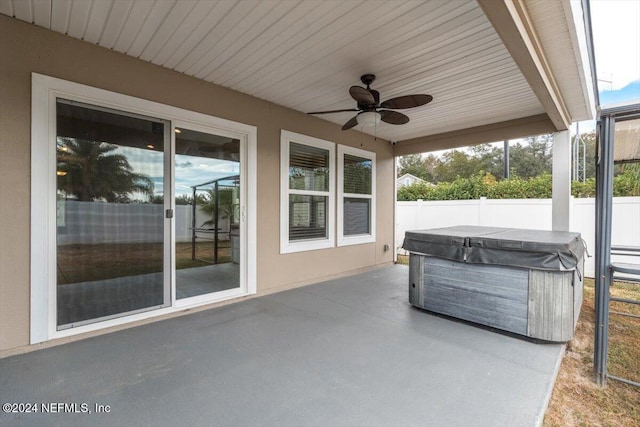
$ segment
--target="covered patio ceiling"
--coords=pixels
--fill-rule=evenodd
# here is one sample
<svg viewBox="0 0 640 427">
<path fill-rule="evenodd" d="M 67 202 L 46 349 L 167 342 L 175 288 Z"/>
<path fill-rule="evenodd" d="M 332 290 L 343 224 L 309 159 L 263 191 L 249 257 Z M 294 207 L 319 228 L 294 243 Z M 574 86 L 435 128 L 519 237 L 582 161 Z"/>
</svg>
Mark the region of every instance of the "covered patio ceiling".
<svg viewBox="0 0 640 427">
<path fill-rule="evenodd" d="M 403 111 L 411 118 L 408 124 L 396 126 L 383 123 L 374 128 L 354 128 L 390 141 L 399 141 L 394 152 L 399 155 L 568 129 L 571 122 L 594 117 L 593 94 L 581 2 L 577 1 L 510 0 L 432 1 L 296 1 L 126 0 L 42 1 L 0 0 L 0 12 L 149 62 L 303 112 L 352 108 L 356 106 L 347 89 L 360 83 L 360 75 L 373 72 L 378 77 L 372 87 L 381 92 L 381 99 L 423 92 L 435 98 L 429 105 Z M 340 113 L 318 116 L 342 126 L 355 113 Z"/>
</svg>

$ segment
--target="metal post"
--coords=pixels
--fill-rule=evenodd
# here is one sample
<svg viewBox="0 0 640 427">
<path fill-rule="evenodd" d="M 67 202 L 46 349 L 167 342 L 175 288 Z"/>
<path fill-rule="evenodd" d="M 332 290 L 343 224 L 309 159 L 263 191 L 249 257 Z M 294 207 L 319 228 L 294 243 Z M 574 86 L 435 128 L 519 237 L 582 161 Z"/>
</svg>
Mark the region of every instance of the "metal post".
<svg viewBox="0 0 640 427">
<path fill-rule="evenodd" d="M 505 179 L 509 179 L 510 178 L 510 174 L 509 153 L 509 140 L 505 140 L 504 143 L 504 148 L 503 152 L 504 158 L 504 171 L 503 175 Z"/>
<path fill-rule="evenodd" d="M 586 178 L 586 144 L 582 138 L 580 134 L 579 127 L 579 121 L 576 124 L 576 134 L 573 140 L 572 151 L 572 179 L 575 181 L 585 182 Z"/>
<path fill-rule="evenodd" d="M 577 180 L 581 182 L 585 182 L 586 178 L 586 144 L 582 138 L 579 139 L 578 156 L 579 160 L 578 167 L 578 176 Z"/>
<path fill-rule="evenodd" d="M 579 121 L 576 124 L 576 134 L 574 138 L 572 149 L 572 180 L 577 182 L 578 178 L 578 161 L 579 163 L 578 147 L 579 125 Z"/>
<path fill-rule="evenodd" d="M 217 264 L 218 262 L 218 238 L 219 238 L 218 234 L 219 212 L 219 183 L 217 180 L 215 183 L 215 190 L 214 201 L 215 205 L 214 224 L 214 263 Z"/>
<path fill-rule="evenodd" d="M 613 139 L 615 124 L 614 118 L 610 116 L 602 116 L 599 124 L 598 157 L 596 164 L 596 223 L 595 298 L 595 330 L 594 353 L 594 368 L 597 383 L 602 386 L 606 385 L 607 371 L 608 339 L 609 304 L 611 279 L 610 265 L 612 197 L 613 193 Z"/>
<path fill-rule="evenodd" d="M 191 223 L 192 239 L 192 260 L 195 260 L 196 256 L 196 188 L 192 186 L 192 219 Z"/>
</svg>

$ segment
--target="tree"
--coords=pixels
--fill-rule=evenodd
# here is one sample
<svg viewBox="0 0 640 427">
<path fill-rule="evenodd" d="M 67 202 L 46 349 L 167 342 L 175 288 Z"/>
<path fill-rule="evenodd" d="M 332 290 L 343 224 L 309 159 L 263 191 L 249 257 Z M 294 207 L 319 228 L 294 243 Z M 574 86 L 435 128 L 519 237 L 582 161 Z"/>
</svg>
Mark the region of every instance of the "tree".
<svg viewBox="0 0 640 427">
<path fill-rule="evenodd" d="M 193 197 L 189 195 L 183 194 L 184 195 L 176 196 L 175 200 L 175 204 L 178 205 L 191 205 L 193 202 Z"/>
<path fill-rule="evenodd" d="M 476 157 L 460 150 L 452 150 L 443 154 L 438 165 L 435 166 L 434 171 L 434 178 L 436 182 L 452 182 L 460 178 L 469 178 L 478 173 L 480 163 Z"/>
<path fill-rule="evenodd" d="M 433 154 L 429 154 L 424 158 L 423 162 L 423 166 L 430 181 L 433 181 L 433 179 L 435 175 L 435 169 L 437 165 L 438 165 L 440 161 L 438 157 Z"/>
<path fill-rule="evenodd" d="M 399 158 L 398 177 L 399 177 L 405 174 L 410 174 L 420 178 L 426 180 L 430 181 L 432 177 L 428 174 L 425 168 L 423 159 L 421 154 L 413 154 L 411 155 L 403 156 Z"/>
<path fill-rule="evenodd" d="M 134 172 L 126 156 L 114 152 L 119 146 L 102 142 L 73 138 L 58 138 L 57 150 L 58 189 L 68 196 L 74 197 L 81 201 L 97 201 L 101 200 L 114 203 L 129 203 L 131 194 L 140 193 L 152 199 L 154 192 L 154 183 L 148 176 Z"/>
<path fill-rule="evenodd" d="M 480 174 L 488 173 L 495 177 L 502 178 L 503 174 L 503 150 L 500 148 L 492 147 L 488 144 L 482 144 L 468 148 L 468 151 L 456 150 L 452 150 L 445 153 L 441 157 L 434 168 L 434 182 L 452 182 L 460 178 L 470 178 Z"/>
<path fill-rule="evenodd" d="M 232 188 L 220 188 L 218 191 L 218 206 L 217 211 L 219 219 L 229 219 L 234 220 L 233 216 L 234 212 L 234 193 Z M 215 189 L 211 189 L 206 192 L 202 198 L 198 197 L 198 202 L 202 201 L 202 205 L 199 207 L 200 211 L 212 217 L 212 219 L 204 222 L 202 226 L 215 226 L 216 204 L 216 193 Z"/>
<path fill-rule="evenodd" d="M 551 135 L 541 135 L 541 136 L 526 138 L 524 144 L 517 143 L 514 145 L 510 146 L 510 167 L 513 174 L 521 178 L 532 178 L 543 174 L 552 172 Z"/>
<path fill-rule="evenodd" d="M 398 175 L 409 173 L 434 183 L 455 181 L 459 179 L 469 179 L 477 175 L 490 174 L 498 180 L 504 179 L 504 150 L 502 146 L 493 146 L 489 144 L 481 144 L 464 149 L 447 151 L 439 158 L 432 154 L 425 157 L 419 154 L 400 157 Z M 527 138 L 522 142 L 511 144 L 509 152 L 509 160 L 511 176 L 526 179 L 552 173 L 551 135 L 541 135 Z M 593 170 L 593 161 L 595 134 L 588 135 L 587 146 L 587 177 L 592 176 Z"/>
<path fill-rule="evenodd" d="M 477 160 L 476 169 L 475 173 L 488 173 L 497 178 L 498 179 L 504 179 L 504 150 L 502 146 L 500 147 L 492 146 L 489 144 L 481 144 L 471 148 L 471 152 Z"/>
</svg>

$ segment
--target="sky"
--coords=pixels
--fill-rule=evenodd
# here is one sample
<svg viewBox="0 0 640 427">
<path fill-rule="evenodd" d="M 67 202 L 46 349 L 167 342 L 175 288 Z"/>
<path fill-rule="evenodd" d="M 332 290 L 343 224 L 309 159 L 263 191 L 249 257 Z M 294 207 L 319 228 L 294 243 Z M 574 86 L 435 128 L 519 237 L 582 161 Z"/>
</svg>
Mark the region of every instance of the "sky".
<svg viewBox="0 0 640 427">
<path fill-rule="evenodd" d="M 600 105 L 604 107 L 640 101 L 640 0 L 590 0 L 592 29 Z M 595 120 L 580 122 L 580 133 L 595 130 Z M 572 128 L 572 134 L 576 129 L 575 124 Z"/>
<path fill-rule="evenodd" d="M 596 66 L 600 91 L 620 91 L 631 83 L 640 81 L 640 0 L 590 0 Z M 634 91 L 629 94 L 640 96 L 640 87 L 636 83 Z"/>
<path fill-rule="evenodd" d="M 240 163 L 211 158 L 175 154 L 176 167 L 175 174 L 175 196 L 192 195 L 192 186 L 240 173 Z M 154 183 L 154 195 L 160 195 L 164 194 L 164 154 L 161 152 L 131 147 L 119 146 L 117 152 L 126 156 L 130 165 L 136 173 L 144 174 L 152 179 Z M 204 187 L 204 191 L 212 187 Z M 142 200 L 145 196 L 139 195 Z"/>
</svg>

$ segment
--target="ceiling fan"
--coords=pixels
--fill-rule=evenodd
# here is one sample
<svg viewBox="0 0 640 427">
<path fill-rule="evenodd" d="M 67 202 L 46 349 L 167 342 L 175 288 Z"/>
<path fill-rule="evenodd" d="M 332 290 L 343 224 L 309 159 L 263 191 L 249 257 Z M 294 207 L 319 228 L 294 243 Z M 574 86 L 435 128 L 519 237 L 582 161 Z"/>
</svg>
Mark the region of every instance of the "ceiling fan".
<svg viewBox="0 0 640 427">
<path fill-rule="evenodd" d="M 370 85 L 375 80 L 376 76 L 372 74 L 366 74 L 360 77 L 362 82 L 367 87 L 353 86 L 349 89 L 350 96 L 357 102 L 357 108 L 314 112 L 307 113 L 310 114 L 326 114 L 344 112 L 358 112 L 358 114 L 352 118 L 343 125 L 342 130 L 347 130 L 352 128 L 359 124 L 363 126 L 372 126 L 377 124 L 381 121 L 395 125 L 401 125 L 410 121 L 409 117 L 401 113 L 391 110 L 400 109 L 405 109 L 417 107 L 424 105 L 432 101 L 433 97 L 429 95 L 420 94 L 408 95 L 392 98 L 380 103 L 380 95 L 378 91 L 370 89 Z"/>
</svg>

